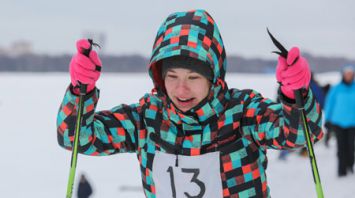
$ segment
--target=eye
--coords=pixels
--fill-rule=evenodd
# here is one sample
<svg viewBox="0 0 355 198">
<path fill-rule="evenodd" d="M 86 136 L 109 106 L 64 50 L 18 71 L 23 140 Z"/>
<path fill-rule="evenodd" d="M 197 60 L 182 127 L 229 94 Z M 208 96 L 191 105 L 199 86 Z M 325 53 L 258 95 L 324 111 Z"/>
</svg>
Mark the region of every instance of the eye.
<svg viewBox="0 0 355 198">
<path fill-rule="evenodd" d="M 175 79 L 177 78 L 177 75 L 169 73 L 165 76 L 168 78 Z"/>
<path fill-rule="evenodd" d="M 198 75 L 192 75 L 188 77 L 190 78 L 188 79 L 193 80 L 199 79 L 202 77 Z"/>
<path fill-rule="evenodd" d="M 188 78 L 191 80 L 199 79 L 199 77 L 197 76 L 192 76 Z"/>
</svg>

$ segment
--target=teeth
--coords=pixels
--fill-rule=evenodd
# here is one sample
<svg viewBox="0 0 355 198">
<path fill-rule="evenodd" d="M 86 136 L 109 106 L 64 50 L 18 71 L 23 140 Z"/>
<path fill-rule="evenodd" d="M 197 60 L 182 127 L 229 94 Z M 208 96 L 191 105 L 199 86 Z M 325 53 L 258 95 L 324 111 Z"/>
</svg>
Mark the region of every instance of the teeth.
<svg viewBox="0 0 355 198">
<path fill-rule="evenodd" d="M 183 101 L 181 102 L 186 102 L 190 100 L 191 100 L 191 98 L 187 99 L 178 98 L 178 100 Z"/>
</svg>

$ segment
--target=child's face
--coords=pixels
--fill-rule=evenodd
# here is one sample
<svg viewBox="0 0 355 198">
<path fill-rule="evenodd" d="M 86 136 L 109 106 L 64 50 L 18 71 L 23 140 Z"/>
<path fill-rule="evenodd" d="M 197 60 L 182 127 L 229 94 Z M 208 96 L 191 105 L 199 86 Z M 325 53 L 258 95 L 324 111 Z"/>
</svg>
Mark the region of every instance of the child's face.
<svg viewBox="0 0 355 198">
<path fill-rule="evenodd" d="M 164 80 L 167 93 L 169 97 L 178 109 L 179 109 L 183 112 L 185 112 L 196 106 L 200 102 L 208 95 L 210 88 L 211 84 L 209 80 L 200 74 L 192 71 L 188 69 L 178 68 L 172 68 L 174 69 L 169 69 L 166 75 Z"/>
</svg>

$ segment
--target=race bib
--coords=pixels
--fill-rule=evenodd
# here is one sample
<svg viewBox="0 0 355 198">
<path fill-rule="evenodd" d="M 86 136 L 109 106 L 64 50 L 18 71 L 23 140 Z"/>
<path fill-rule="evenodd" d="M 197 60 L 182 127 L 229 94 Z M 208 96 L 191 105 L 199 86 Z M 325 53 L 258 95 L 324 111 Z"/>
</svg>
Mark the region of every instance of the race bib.
<svg viewBox="0 0 355 198">
<path fill-rule="evenodd" d="M 175 166 L 176 159 L 176 155 L 164 153 L 157 151 L 154 158 L 153 165 L 153 179 L 155 184 L 156 194 L 156 198 L 223 198 L 222 189 L 222 183 L 220 173 L 220 164 L 219 151 L 197 156 L 188 156 L 178 155 L 178 167 Z"/>
</svg>

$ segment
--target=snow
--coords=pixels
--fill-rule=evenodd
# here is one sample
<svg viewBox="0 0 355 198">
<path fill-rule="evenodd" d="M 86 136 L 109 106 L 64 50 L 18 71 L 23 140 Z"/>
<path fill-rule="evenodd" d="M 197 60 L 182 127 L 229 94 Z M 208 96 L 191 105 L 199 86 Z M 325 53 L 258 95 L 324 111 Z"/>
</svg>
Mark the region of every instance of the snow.
<svg viewBox="0 0 355 198">
<path fill-rule="evenodd" d="M 0 73 L 0 107 L 1 133 L 0 154 L 1 158 L 0 167 L 0 187 L 1 197 L 21 198 L 25 197 L 48 198 L 61 198 L 65 196 L 70 164 L 71 153 L 59 147 L 57 143 L 56 130 L 56 115 L 65 90 L 69 82 L 69 75 L 65 73 L 19 73 Z M 145 198 L 141 189 L 140 173 L 137 159 L 134 154 L 121 154 L 107 157 L 92 157 L 79 155 L 77 170 L 77 175 L 83 172 L 87 173 L 88 180 L 92 183 L 94 190 L 93 198 L 108 198 L 113 197 L 136 198 Z M 315 189 L 309 159 L 301 157 L 296 153 L 291 153 L 286 161 L 277 160 L 278 151 L 268 150 L 269 162 L 267 173 L 272 197 L 276 198 L 289 197 L 316 197 Z M 128 103 L 136 102 L 143 94 L 151 90 L 152 84 L 147 74 L 103 74 L 97 85 L 101 88 L 101 96 L 98 106 L 98 110 L 109 109 L 121 103 Z M 336 172 L 336 147 L 334 137 L 330 143 L 330 147 L 326 148 L 323 141 L 314 146 L 325 196 L 341 198 L 353 197 L 355 193 L 355 175 L 350 175 L 344 178 L 338 178 Z M 227 74 L 227 80 L 229 87 L 246 88 L 252 88 L 257 90 L 267 97 L 275 98 L 276 84 L 273 75 L 239 74 Z M 318 79 L 323 83 L 334 83 L 339 79 L 338 75 L 333 73 L 319 75 Z M 76 191 L 78 180 L 77 176 L 74 187 Z"/>
</svg>

